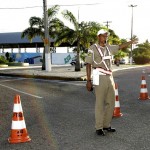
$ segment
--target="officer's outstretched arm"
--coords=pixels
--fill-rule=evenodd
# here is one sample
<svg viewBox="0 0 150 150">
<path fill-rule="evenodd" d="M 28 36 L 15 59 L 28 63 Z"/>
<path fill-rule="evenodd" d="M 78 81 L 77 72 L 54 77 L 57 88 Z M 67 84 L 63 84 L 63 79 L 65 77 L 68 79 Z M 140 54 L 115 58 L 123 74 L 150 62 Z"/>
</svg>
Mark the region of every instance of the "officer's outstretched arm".
<svg viewBox="0 0 150 150">
<path fill-rule="evenodd" d="M 127 48 L 130 44 L 137 44 L 138 42 L 138 38 L 135 38 L 130 41 L 125 43 L 124 43 L 120 45 L 119 44 L 119 49 Z"/>
</svg>

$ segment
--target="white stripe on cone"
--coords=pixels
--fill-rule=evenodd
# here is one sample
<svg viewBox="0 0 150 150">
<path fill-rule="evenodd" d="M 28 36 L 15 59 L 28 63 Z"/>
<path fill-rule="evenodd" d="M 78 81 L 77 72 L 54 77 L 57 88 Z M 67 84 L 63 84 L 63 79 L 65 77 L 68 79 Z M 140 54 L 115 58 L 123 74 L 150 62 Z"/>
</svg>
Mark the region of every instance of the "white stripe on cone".
<svg viewBox="0 0 150 150">
<path fill-rule="evenodd" d="M 26 128 L 25 121 L 23 120 L 21 121 L 12 121 L 12 124 L 11 129 L 15 129 L 13 130 L 17 129 L 15 130 L 19 129 L 23 129 Z"/>
<path fill-rule="evenodd" d="M 115 90 L 115 95 L 118 96 L 118 90 Z"/>
<path fill-rule="evenodd" d="M 141 84 L 146 85 L 146 80 L 142 80 Z"/>
<path fill-rule="evenodd" d="M 147 88 L 141 88 L 141 93 L 147 93 L 148 92 Z"/>
<path fill-rule="evenodd" d="M 115 107 L 120 107 L 120 105 L 119 101 L 115 101 Z"/>
<path fill-rule="evenodd" d="M 22 112 L 22 109 L 21 104 L 14 104 L 13 112 Z"/>
</svg>

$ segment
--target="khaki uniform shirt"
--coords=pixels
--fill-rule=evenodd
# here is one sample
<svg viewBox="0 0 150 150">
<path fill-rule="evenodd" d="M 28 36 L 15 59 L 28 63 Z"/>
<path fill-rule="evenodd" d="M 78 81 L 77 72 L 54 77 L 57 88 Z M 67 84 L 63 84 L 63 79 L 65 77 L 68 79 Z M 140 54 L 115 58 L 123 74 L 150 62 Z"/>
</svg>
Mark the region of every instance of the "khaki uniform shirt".
<svg viewBox="0 0 150 150">
<path fill-rule="evenodd" d="M 102 61 L 102 58 L 99 52 L 98 51 L 97 47 L 99 47 L 101 50 L 103 54 L 103 55 L 108 56 L 109 56 L 109 54 L 107 48 L 108 48 L 111 54 L 112 55 L 116 53 L 119 49 L 119 45 L 106 45 L 106 47 L 101 47 L 98 43 L 96 48 L 95 44 L 92 45 L 91 45 L 88 51 L 87 57 L 85 58 L 85 62 L 91 64 L 93 68 L 99 67 L 104 69 L 107 70 L 104 64 L 105 63 L 100 62 Z M 111 66 L 110 60 L 105 60 L 105 62 L 107 66 L 109 69 L 110 70 L 112 69 Z"/>
</svg>

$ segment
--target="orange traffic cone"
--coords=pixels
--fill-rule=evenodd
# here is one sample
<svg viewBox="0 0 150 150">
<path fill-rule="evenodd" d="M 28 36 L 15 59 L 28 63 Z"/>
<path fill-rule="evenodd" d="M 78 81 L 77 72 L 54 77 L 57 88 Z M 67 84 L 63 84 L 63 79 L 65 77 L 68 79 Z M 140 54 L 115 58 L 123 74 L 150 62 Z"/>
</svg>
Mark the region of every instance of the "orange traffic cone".
<svg viewBox="0 0 150 150">
<path fill-rule="evenodd" d="M 9 139 L 8 137 L 8 142 L 12 144 L 24 142 L 28 142 L 31 141 L 30 137 L 28 135 L 24 119 L 23 112 L 21 104 L 20 96 L 18 95 L 16 95 L 14 99 L 13 115 L 12 119 L 11 132 Z"/>
<path fill-rule="evenodd" d="M 116 96 L 115 104 L 115 108 L 113 113 L 113 117 L 121 117 L 123 115 L 120 110 L 120 105 L 118 91 L 118 86 L 115 82 L 115 98 Z"/>
<path fill-rule="evenodd" d="M 141 86 L 140 95 L 139 99 L 141 100 L 145 100 L 150 99 L 149 95 L 148 97 L 148 92 L 146 84 L 145 76 L 142 76 Z"/>
</svg>

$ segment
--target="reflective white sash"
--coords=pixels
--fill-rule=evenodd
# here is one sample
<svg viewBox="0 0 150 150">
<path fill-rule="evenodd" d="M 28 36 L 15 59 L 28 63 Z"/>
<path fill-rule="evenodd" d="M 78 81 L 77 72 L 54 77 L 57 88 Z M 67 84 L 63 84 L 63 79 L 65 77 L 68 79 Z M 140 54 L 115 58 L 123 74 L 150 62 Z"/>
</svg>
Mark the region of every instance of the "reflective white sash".
<svg viewBox="0 0 150 150">
<path fill-rule="evenodd" d="M 97 68 L 95 69 L 105 74 L 112 75 L 112 72 L 108 70 L 104 70 L 103 68 Z"/>
<path fill-rule="evenodd" d="M 101 47 L 99 47 L 95 44 L 96 47 L 102 59 L 102 61 L 98 64 L 102 63 L 103 63 L 107 70 L 109 70 L 109 69 L 105 61 L 105 60 L 109 60 L 111 64 L 111 54 L 107 46 L 106 45 L 106 49 L 108 52 L 108 56 L 105 56 L 105 54 L 103 54 L 100 48 Z M 97 65 L 98 63 L 94 60 L 94 54 L 93 56 L 93 60 Z"/>
</svg>

